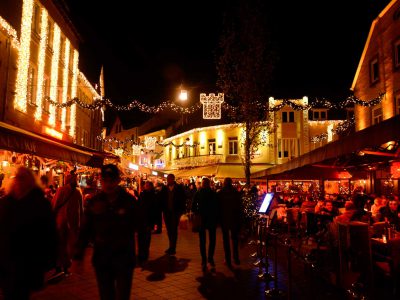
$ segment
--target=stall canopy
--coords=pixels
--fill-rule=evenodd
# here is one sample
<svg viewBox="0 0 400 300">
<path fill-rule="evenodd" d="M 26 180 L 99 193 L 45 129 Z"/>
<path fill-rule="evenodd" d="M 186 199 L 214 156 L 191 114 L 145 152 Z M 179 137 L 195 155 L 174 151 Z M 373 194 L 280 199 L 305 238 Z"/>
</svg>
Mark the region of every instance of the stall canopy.
<svg viewBox="0 0 400 300">
<path fill-rule="evenodd" d="M 187 169 L 173 170 L 169 172 L 173 173 L 177 177 L 183 178 L 187 178 L 196 176 L 200 177 L 202 176 L 222 178 L 230 177 L 236 179 L 241 179 L 245 178 L 244 168 L 242 165 L 234 164 L 216 164 L 214 165 L 204 166 Z M 255 165 L 251 167 L 251 172 L 256 172 L 265 169 L 266 165 Z"/>
<path fill-rule="evenodd" d="M 287 176 L 294 178 L 304 176 L 311 177 L 316 180 L 318 177 L 323 178 L 322 174 L 329 168 L 331 172 L 335 172 L 346 169 L 356 169 L 362 167 L 367 167 L 374 164 L 386 163 L 399 158 L 400 152 L 399 142 L 400 140 L 400 114 L 382 122 L 347 136 L 343 137 L 338 140 L 293 159 L 286 163 L 251 174 L 253 178 L 273 178 Z"/>
<path fill-rule="evenodd" d="M 51 159 L 59 160 L 94 167 L 101 167 L 105 157 L 109 157 L 110 155 L 106 153 L 97 151 L 62 141 L 56 140 L 52 138 L 27 131 L 6 123 L 0 122 L 0 149 L 35 155 Z"/>
</svg>

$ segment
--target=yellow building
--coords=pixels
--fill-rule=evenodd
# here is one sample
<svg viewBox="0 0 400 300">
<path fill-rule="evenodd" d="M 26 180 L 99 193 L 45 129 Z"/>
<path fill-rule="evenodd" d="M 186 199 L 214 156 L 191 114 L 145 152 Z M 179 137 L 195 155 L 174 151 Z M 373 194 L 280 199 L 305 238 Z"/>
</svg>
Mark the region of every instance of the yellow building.
<svg viewBox="0 0 400 300">
<path fill-rule="evenodd" d="M 170 136 L 164 140 L 165 150 L 164 148 L 165 169 L 175 173 L 178 177 L 205 176 L 244 178 L 243 157 L 243 147 L 244 133 L 242 124 L 226 124 L 193 129 L 177 135 Z M 328 109 L 313 109 L 310 114 L 308 110 L 297 111 L 287 106 L 278 111 L 270 113 L 269 119 L 272 120 L 274 129 L 270 135 L 267 131 L 261 133 L 259 137 L 262 142 L 257 151 L 252 154 L 252 163 L 251 172 L 254 173 L 288 161 L 338 138 L 332 131 L 343 121 L 337 120 L 328 120 Z M 312 137 L 326 133 L 327 139 L 316 143 L 312 143 Z M 269 107 L 281 104 L 282 100 L 269 99 Z M 299 105 L 307 105 L 309 99 L 305 98 L 293 101 Z M 313 120 L 309 121 L 309 114 Z"/>
</svg>

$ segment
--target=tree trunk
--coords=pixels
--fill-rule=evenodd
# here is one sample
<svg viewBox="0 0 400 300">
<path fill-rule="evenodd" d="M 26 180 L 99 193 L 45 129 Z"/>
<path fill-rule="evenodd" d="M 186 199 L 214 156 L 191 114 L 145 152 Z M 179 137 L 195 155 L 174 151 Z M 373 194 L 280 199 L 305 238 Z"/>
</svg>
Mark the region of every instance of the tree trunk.
<svg viewBox="0 0 400 300">
<path fill-rule="evenodd" d="M 251 149 L 250 130 L 250 125 L 251 125 L 249 121 L 246 121 L 245 126 L 245 169 L 246 183 L 249 187 L 250 185 L 250 179 L 251 157 Z"/>
</svg>

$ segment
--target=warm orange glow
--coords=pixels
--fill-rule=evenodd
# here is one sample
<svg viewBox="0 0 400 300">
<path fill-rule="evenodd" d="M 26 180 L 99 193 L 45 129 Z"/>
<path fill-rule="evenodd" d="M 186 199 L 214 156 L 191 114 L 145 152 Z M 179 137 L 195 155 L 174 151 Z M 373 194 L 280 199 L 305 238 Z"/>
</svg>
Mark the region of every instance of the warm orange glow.
<svg viewBox="0 0 400 300">
<path fill-rule="evenodd" d="M 349 172 L 345 171 L 342 171 L 338 173 L 338 177 L 341 179 L 348 179 L 352 177 L 352 176 Z"/>
<path fill-rule="evenodd" d="M 390 171 L 392 179 L 393 178 L 400 178 L 400 162 L 392 162 L 391 167 L 391 171 Z"/>
<path fill-rule="evenodd" d="M 49 135 L 58 139 L 62 140 L 63 136 L 63 133 L 57 131 L 53 129 L 46 126 L 44 128 L 44 132 Z"/>
</svg>

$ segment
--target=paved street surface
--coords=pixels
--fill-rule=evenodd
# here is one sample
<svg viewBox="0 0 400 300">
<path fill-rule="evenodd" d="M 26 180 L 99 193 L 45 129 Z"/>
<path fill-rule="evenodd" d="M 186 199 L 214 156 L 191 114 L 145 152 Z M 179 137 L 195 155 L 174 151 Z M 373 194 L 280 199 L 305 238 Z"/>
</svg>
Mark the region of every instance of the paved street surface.
<svg viewBox="0 0 400 300">
<path fill-rule="evenodd" d="M 222 234 L 218 228 L 217 235 L 217 243 L 215 259 L 216 267 L 214 271 L 210 270 L 203 274 L 201 267 L 201 261 L 198 248 L 198 235 L 187 229 L 180 229 L 176 258 L 165 256 L 164 252 L 168 245 L 168 240 L 165 229 L 162 234 L 152 235 L 150 260 L 144 268 L 139 267 L 135 269 L 132 292 L 132 299 L 266 299 L 264 292 L 266 283 L 257 278 L 259 269 L 253 265 L 255 259 L 249 256 L 256 249 L 244 242 L 241 248 L 241 265 L 230 271 L 223 263 L 224 259 L 222 243 Z M 80 265 L 74 265 L 70 276 L 63 279 L 57 283 L 49 284 L 41 291 L 34 294 L 32 300 L 84 300 L 99 299 L 96 282 L 90 260 L 91 253 L 90 248 L 84 260 Z M 294 262 L 293 267 L 294 273 L 292 299 L 343 299 L 332 289 L 306 272 L 303 264 Z M 280 249 L 278 271 L 279 287 L 287 292 L 288 282 L 286 256 L 284 249 Z"/>
</svg>

